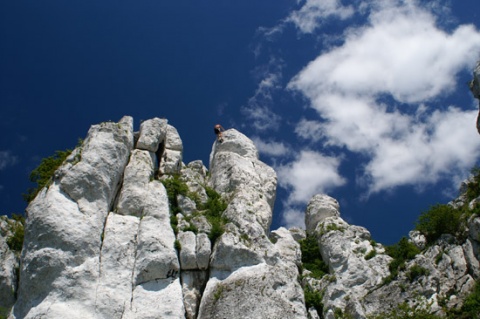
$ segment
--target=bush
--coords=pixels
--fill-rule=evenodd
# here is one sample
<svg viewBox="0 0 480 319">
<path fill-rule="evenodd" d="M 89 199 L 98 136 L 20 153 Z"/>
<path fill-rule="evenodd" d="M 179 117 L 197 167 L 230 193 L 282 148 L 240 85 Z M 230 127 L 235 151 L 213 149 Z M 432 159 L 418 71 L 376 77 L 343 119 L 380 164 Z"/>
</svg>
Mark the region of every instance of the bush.
<svg viewBox="0 0 480 319">
<path fill-rule="evenodd" d="M 212 244 L 224 233 L 224 225 L 229 221 L 224 217 L 222 216 L 224 212 L 228 205 L 215 190 L 209 187 L 204 187 L 208 197 L 207 202 L 199 207 L 203 210 L 205 210 L 205 215 L 208 221 L 212 227 L 210 232 L 209 232 L 208 236 Z"/>
<path fill-rule="evenodd" d="M 441 319 L 442 317 L 429 313 L 429 310 L 421 308 L 414 308 L 410 307 L 407 303 L 402 303 L 396 308 L 390 311 L 386 312 L 376 315 L 367 317 L 370 319 Z"/>
<path fill-rule="evenodd" d="M 324 275 L 328 274 L 329 270 L 328 265 L 323 261 L 318 244 L 317 240 L 315 236 L 307 235 L 306 238 L 300 241 L 300 245 L 302 256 L 302 261 L 303 267 L 311 272 L 311 277 L 318 279 L 322 278 Z"/>
<path fill-rule="evenodd" d="M 420 251 L 413 243 L 409 242 L 406 237 L 402 237 L 398 243 L 390 246 L 385 247 L 386 249 L 386 253 L 393 258 L 389 265 L 390 275 L 385 279 L 385 283 L 389 283 L 398 276 L 398 271 L 405 268 L 405 262 L 414 258 Z"/>
<path fill-rule="evenodd" d="M 68 149 L 64 151 L 56 151 L 54 155 L 43 159 L 37 168 L 32 171 L 29 177 L 30 181 L 38 185 L 34 188 L 29 188 L 26 194 L 22 194 L 23 199 L 29 204 L 36 196 L 41 189 L 49 184 L 54 173 L 71 153 L 73 151 Z"/>
<path fill-rule="evenodd" d="M 7 244 L 12 251 L 16 251 L 19 252 L 22 250 L 24 238 L 24 234 L 25 218 L 21 215 L 13 214 L 12 217 L 14 220 L 14 222 L 9 222 L 10 230 L 13 234 L 6 239 Z"/>
<path fill-rule="evenodd" d="M 179 174 L 175 174 L 171 176 L 173 177 L 163 180 L 162 179 L 162 183 L 165 187 L 167 192 L 167 196 L 169 201 L 170 209 L 172 215 L 175 215 L 181 211 L 178 204 L 178 195 L 188 196 L 187 195 L 189 191 L 188 185 L 185 182 L 181 180 Z"/>
<path fill-rule="evenodd" d="M 431 243 L 438 239 L 443 234 L 450 234 L 456 236 L 460 235 L 462 223 L 462 210 L 456 209 L 449 205 L 438 204 L 431 207 L 428 211 L 423 213 L 419 218 L 415 229 L 419 231 L 426 236 L 427 242 Z"/>
<path fill-rule="evenodd" d="M 463 319 L 480 319 L 480 283 L 476 282 L 474 289 L 466 298 L 462 307 L 460 311 L 456 310 L 451 310 L 448 314 L 448 318 Z"/>
<path fill-rule="evenodd" d="M 322 293 L 319 292 L 314 290 L 307 286 L 304 290 L 305 302 L 306 307 L 308 311 L 308 309 L 313 307 L 317 312 L 321 317 L 323 313 L 323 308 L 322 297 L 323 299 Z"/>
<path fill-rule="evenodd" d="M 416 265 L 412 265 L 406 275 L 410 282 L 412 282 L 418 278 L 429 274 L 429 272 L 427 269 L 415 264 Z"/>
<path fill-rule="evenodd" d="M 9 309 L 2 307 L 0 307 L 0 319 L 7 319 L 10 311 L 9 310 Z"/>
<path fill-rule="evenodd" d="M 366 259 L 364 260 L 369 260 L 371 259 L 377 255 L 377 251 L 374 249 L 373 249 L 367 254 L 366 254 L 364 258 Z"/>
</svg>

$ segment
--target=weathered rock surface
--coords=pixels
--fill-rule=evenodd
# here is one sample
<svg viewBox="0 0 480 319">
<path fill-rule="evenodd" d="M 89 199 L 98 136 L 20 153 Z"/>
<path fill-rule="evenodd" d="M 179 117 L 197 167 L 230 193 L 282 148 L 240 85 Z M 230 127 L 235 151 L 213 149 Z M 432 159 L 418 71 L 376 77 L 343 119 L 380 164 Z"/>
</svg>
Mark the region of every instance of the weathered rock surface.
<svg viewBox="0 0 480 319">
<path fill-rule="evenodd" d="M 480 100 L 480 61 L 479 61 L 476 66 L 473 73 L 473 78 L 471 82 L 470 83 L 470 89 L 473 95 L 476 99 Z M 479 113 L 476 124 L 477 128 L 477 130 L 480 135 L 480 113 Z"/>
<path fill-rule="evenodd" d="M 92 126 L 82 146 L 76 148 L 27 208 L 26 236 L 21 256 L 11 251 L 6 242 L 9 220 L 0 218 L 0 307 L 11 309 L 10 318 L 93 318 L 97 319 L 180 318 L 192 319 L 239 318 L 337 318 L 339 312 L 357 319 L 363 319 L 407 301 L 412 306 L 430 305 L 432 311 L 442 315 L 443 307 L 459 307 L 480 276 L 480 217 L 473 215 L 467 222 L 467 236 L 461 240 L 445 235 L 432 245 L 427 246 L 425 237 L 417 231 L 410 232 L 408 239 L 423 251 L 407 263 L 395 278 L 385 281 L 390 275 L 389 264 L 392 258 L 387 255 L 383 246 L 374 242 L 367 229 L 349 224 L 341 218 L 339 203 L 332 197 L 322 194 L 314 195 L 306 209 L 305 220 L 306 230 L 297 228 L 270 230 L 276 193 L 277 178 L 274 170 L 259 160 L 257 150 L 250 139 L 234 129 L 224 131 L 223 142 L 213 144 L 208 171 L 201 160 L 183 164 L 183 145 L 177 130 L 164 119 L 155 118 L 142 123 L 139 132 L 133 132 L 133 118 L 126 116 L 117 123 L 104 123 Z M 308 236 L 315 236 L 323 259 L 330 273 L 320 279 L 312 278 L 302 264 L 300 242 Z M 303 287 L 322 294 L 323 312 L 306 308 Z M 217 217 L 209 205 L 215 197 L 226 204 L 226 209 Z M 459 206 L 465 204 L 466 198 L 461 196 L 451 204 Z M 472 210 L 480 200 L 476 199 L 468 204 Z M 20 281 L 16 270 L 20 266 Z"/>
<path fill-rule="evenodd" d="M 215 242 L 210 265 L 210 276 L 201 300 L 198 318 L 306 318 L 306 313 L 302 291 L 298 279 L 297 257 L 299 247 L 288 231 L 281 231 L 276 235 L 282 239 L 275 244 L 268 238 L 276 186 L 276 173 L 258 159 L 258 153 L 252 141 L 236 130 L 231 129 L 224 132 L 224 142 L 214 144 L 210 158 L 210 182 L 213 188 L 230 200 L 224 215 L 229 221 L 225 233 Z"/>
<path fill-rule="evenodd" d="M 17 291 L 17 274 L 16 270 L 19 266 L 19 259 L 16 253 L 10 249 L 7 243 L 7 239 L 12 235 L 13 237 L 12 226 L 17 222 L 4 216 L 0 216 L 0 308 L 9 309 L 12 307 L 15 301 L 15 295 Z"/>
<path fill-rule="evenodd" d="M 308 286 L 323 293 L 324 318 L 335 318 L 335 313 L 341 312 L 356 318 L 363 318 L 393 309 L 402 303 L 407 303 L 414 307 L 429 307 L 431 312 L 443 315 L 442 305 L 446 304 L 448 308 L 459 307 L 465 297 L 473 288 L 478 277 L 479 265 L 475 249 L 480 232 L 476 228 L 478 217 L 473 217 L 469 222 L 469 236 L 463 244 L 451 235 L 444 235 L 433 245 L 426 248 L 426 238 L 417 231 L 410 232 L 410 241 L 423 251 L 405 264 L 405 269 L 400 269 L 396 278 L 384 281 L 390 275 L 389 264 L 392 258 L 386 254 L 383 246 L 372 241 L 369 232 L 363 227 L 349 225 L 340 216 L 338 204 L 327 196 L 323 195 L 314 197 L 307 208 L 306 217 L 307 231 L 317 237 L 322 257 L 329 267 L 331 273 L 320 280 L 307 279 Z"/>
<path fill-rule="evenodd" d="M 22 252 L 18 298 L 14 296 L 17 280 L 14 268 L 18 266 L 18 259 L 6 248 L 4 236 L 0 238 L 2 256 L 1 293 L 9 290 L 10 296 L 1 296 L 5 307 L 12 309 L 10 318 L 218 318 L 226 316 L 230 318 L 306 318 L 302 286 L 298 281 L 300 261 L 299 245 L 286 229 L 277 230 L 269 240 L 276 185 L 276 175 L 273 169 L 261 162 L 253 142 L 236 130 L 225 131 L 224 142 L 213 146 L 209 173 L 201 161 L 194 161 L 186 165 L 182 163 L 183 144 L 177 130 L 164 119 L 156 118 L 142 122 L 139 133 L 133 132 L 133 119 L 125 116 L 119 123 L 110 122 L 92 126 L 82 146 L 76 148 L 54 175 L 52 180 L 29 205 L 24 248 Z M 226 220 L 225 231 L 214 243 L 209 236 L 214 227 L 204 208 L 209 199 L 207 186 L 217 192 L 228 204 L 221 220 Z M 176 173 L 188 189 L 170 201 L 162 180 L 170 179 Z M 217 290 L 223 287 L 224 291 L 219 297 Z"/>
</svg>

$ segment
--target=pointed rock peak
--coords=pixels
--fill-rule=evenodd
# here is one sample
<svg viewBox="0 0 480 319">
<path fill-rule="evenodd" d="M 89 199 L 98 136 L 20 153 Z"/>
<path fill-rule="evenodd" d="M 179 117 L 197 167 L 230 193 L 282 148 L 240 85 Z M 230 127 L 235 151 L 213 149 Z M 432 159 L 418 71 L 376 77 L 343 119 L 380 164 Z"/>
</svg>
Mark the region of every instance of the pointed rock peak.
<svg viewBox="0 0 480 319">
<path fill-rule="evenodd" d="M 213 146 L 211 160 L 215 154 L 221 152 L 232 152 L 247 158 L 258 159 L 258 151 L 255 146 L 252 140 L 240 132 L 235 129 L 228 129 L 222 133 L 223 135 L 223 142 L 216 141 Z"/>
<path fill-rule="evenodd" d="M 325 218 L 334 216 L 339 217 L 340 215 L 339 208 L 339 204 L 337 200 L 327 195 L 323 194 L 317 194 L 310 200 L 307 206 L 305 217 L 305 221 L 306 229 L 308 233 L 313 233 L 319 223 L 323 221 Z"/>
</svg>

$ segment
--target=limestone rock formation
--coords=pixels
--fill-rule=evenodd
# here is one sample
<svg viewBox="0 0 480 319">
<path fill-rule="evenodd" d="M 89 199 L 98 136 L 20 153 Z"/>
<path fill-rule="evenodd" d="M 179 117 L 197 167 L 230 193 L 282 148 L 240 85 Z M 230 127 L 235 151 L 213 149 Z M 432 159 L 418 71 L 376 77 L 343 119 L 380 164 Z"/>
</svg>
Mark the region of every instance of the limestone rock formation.
<svg viewBox="0 0 480 319">
<path fill-rule="evenodd" d="M 313 289 L 323 293 L 323 318 L 335 318 L 335 313 L 343 313 L 355 318 L 363 318 L 392 309 L 403 303 L 409 304 L 414 308 L 427 306 L 432 313 L 443 315 L 442 305 L 452 308 L 461 306 L 462 301 L 472 289 L 479 277 L 479 257 L 478 252 L 480 234 L 479 229 L 480 218 L 473 216 L 469 221 L 469 234 L 463 243 L 451 235 L 445 235 L 426 249 L 424 236 L 416 231 L 410 232 L 410 241 L 421 249 L 425 249 L 406 264 L 404 269 L 400 269 L 398 275 L 391 281 L 389 265 L 393 258 L 387 255 L 383 246 L 371 240 L 370 233 L 365 228 L 348 224 L 340 216 L 338 205 L 335 200 L 325 195 L 318 195 L 311 200 L 306 211 L 306 219 L 307 231 L 316 236 L 322 257 L 329 267 L 329 274 L 320 280 L 308 279 L 308 285 Z M 316 220 L 315 225 L 308 221 Z"/>
<path fill-rule="evenodd" d="M 473 78 L 471 82 L 470 83 L 470 89 L 473 95 L 476 99 L 480 100 L 480 60 L 477 64 L 475 69 L 473 73 Z M 480 110 L 478 115 L 476 124 L 477 128 L 477 130 L 480 135 Z"/>
<path fill-rule="evenodd" d="M 29 205 L 24 248 L 21 256 L 20 279 L 17 299 L 12 292 L 16 292 L 18 259 L 5 246 L 4 236 L 0 237 L 2 263 L 1 292 L 9 291 L 10 295 L 2 298 L 5 308 L 13 307 L 10 318 L 259 318 L 306 318 L 302 287 L 299 281 L 299 245 L 286 228 L 269 233 L 276 188 L 276 173 L 258 159 L 258 153 L 252 141 L 234 129 L 225 132 L 223 143 L 214 142 L 209 171 L 200 160 L 185 165 L 182 161 L 183 145 L 177 130 L 164 119 L 156 118 L 142 122 L 139 133 L 133 130 L 133 118 L 126 116 L 117 123 L 110 122 L 92 126 L 82 145 L 75 150 L 55 173 L 51 181 Z M 221 216 L 213 216 L 211 201 L 226 204 Z"/>
<path fill-rule="evenodd" d="M 177 131 L 166 119 L 154 118 L 141 123 L 139 132 L 134 132 L 133 118 L 126 116 L 117 123 L 110 122 L 93 125 L 82 145 L 76 148 L 27 208 L 24 245 L 20 256 L 7 245 L 13 221 L 3 217 L 0 221 L 0 309 L 11 309 L 9 318 L 71 318 L 94 319 L 183 318 L 187 319 L 244 318 L 325 318 L 332 319 L 341 316 L 364 319 L 405 302 L 413 306 L 428 305 L 433 313 L 443 315 L 445 307 L 459 308 L 480 275 L 480 217 L 474 214 L 468 219 L 466 235 L 461 240 L 445 234 L 431 246 L 419 231 L 410 232 L 409 241 L 421 251 L 393 277 L 390 265 L 392 259 L 381 244 L 375 243 L 367 229 L 349 224 L 341 218 L 339 202 L 325 194 L 314 195 L 306 208 L 305 228 L 270 230 L 278 180 L 275 171 L 259 159 L 257 149 L 250 139 L 233 128 L 223 132 L 223 142 L 213 142 L 208 169 L 199 159 L 184 165 L 182 141 Z M 327 269 L 325 276 L 317 278 L 302 264 L 301 244 L 313 236 Z M 450 204 L 475 208 L 480 198 L 469 201 L 462 196 Z M 321 307 L 306 307 L 306 291 L 321 299 Z"/>
<path fill-rule="evenodd" d="M 4 216 L 0 216 L 0 309 L 10 309 L 14 304 L 17 291 L 17 284 L 18 280 L 17 275 L 17 270 L 19 266 L 19 255 L 8 246 L 8 238 L 14 235 L 12 231 L 14 228 L 17 222 Z"/>
</svg>

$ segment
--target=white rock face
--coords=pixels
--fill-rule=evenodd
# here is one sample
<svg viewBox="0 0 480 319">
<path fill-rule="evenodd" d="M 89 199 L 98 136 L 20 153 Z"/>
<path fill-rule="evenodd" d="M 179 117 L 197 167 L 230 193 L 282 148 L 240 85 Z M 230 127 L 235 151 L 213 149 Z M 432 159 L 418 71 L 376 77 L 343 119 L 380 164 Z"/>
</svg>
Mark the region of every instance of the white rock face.
<svg viewBox="0 0 480 319">
<path fill-rule="evenodd" d="M 387 282 L 383 281 L 390 275 L 389 264 L 392 258 L 385 254 L 385 249 L 371 240 L 370 234 L 365 228 L 348 224 L 340 217 L 338 203 L 325 195 L 316 196 L 311 200 L 306 212 L 306 220 L 307 230 L 318 238 L 321 255 L 330 268 L 330 274 L 319 280 L 308 280 L 310 286 L 323 293 L 323 318 L 334 318 L 337 309 L 355 318 L 368 318 L 370 315 L 387 311 L 406 301 L 413 307 L 421 307 L 428 305 L 431 312 L 443 315 L 442 303 L 445 302 L 449 308 L 460 307 L 464 297 L 472 290 L 479 271 L 478 260 L 475 256 L 474 242 L 478 235 L 473 217 L 469 222 L 469 237 L 461 246 L 452 235 L 444 235 L 433 245 L 427 248 L 425 236 L 417 231 L 411 231 L 408 240 L 423 251 L 407 262 L 404 269 L 400 269 L 397 276 Z"/>
<path fill-rule="evenodd" d="M 167 125 L 166 135 L 165 140 L 165 147 L 160 163 L 160 167 L 159 169 L 161 174 L 174 174 L 179 172 L 182 167 L 183 150 L 183 146 L 182 141 L 176 129 L 172 125 Z"/>
<path fill-rule="evenodd" d="M 272 238 L 278 244 L 273 244 L 269 239 L 269 229 L 271 221 L 276 181 L 276 173 L 258 159 L 258 153 L 252 141 L 236 130 L 231 129 L 224 132 L 224 139 L 223 143 L 215 142 L 210 158 L 211 178 L 209 184 L 225 198 L 229 198 L 229 205 L 223 214 L 229 221 L 224 234 L 215 242 L 210 265 L 210 278 L 207 283 L 199 308 L 198 318 L 306 318 L 306 312 L 302 290 L 297 279 L 299 274 L 297 268 L 299 249 L 298 244 L 287 230 L 283 229 L 275 233 Z"/>
<path fill-rule="evenodd" d="M 197 261 L 196 248 L 197 243 L 196 236 L 193 232 L 189 231 L 186 232 L 180 231 L 177 237 L 179 241 L 181 246 L 180 255 L 180 262 L 182 270 L 187 270 L 198 269 Z"/>
<path fill-rule="evenodd" d="M 351 308 L 355 309 L 355 313 L 351 315 L 365 317 L 362 307 L 362 299 L 375 287 L 381 284 L 382 280 L 389 275 L 388 265 L 392 258 L 384 254 L 384 249 L 379 245 L 372 246 L 370 234 L 365 228 L 357 226 L 351 226 L 338 216 L 327 217 L 320 222 L 316 228 L 316 233 L 318 237 L 320 251 L 324 260 L 328 265 L 331 273 L 334 277 L 336 281 L 330 282 L 326 286 L 323 300 L 325 313 L 329 310 Z M 379 253 L 370 259 L 365 257 L 372 251 Z M 332 279 L 327 276 L 323 281 L 329 281 Z"/>
<path fill-rule="evenodd" d="M 143 318 L 147 319 L 154 318 L 177 319 L 181 319 L 185 318 L 185 310 L 181 296 L 182 296 L 182 292 L 179 278 L 168 278 L 148 282 L 138 285 L 133 292 L 133 297 L 131 307 L 127 309 L 123 316 L 118 318 L 133 319 Z"/>
<path fill-rule="evenodd" d="M 105 221 L 112 205 L 133 145 L 133 118 L 125 117 L 118 123 L 104 123 L 92 126 L 81 148 L 81 152 L 77 149 L 76 157 L 70 157 L 57 172 L 51 185 L 43 189 L 27 208 L 28 218 L 26 226 L 25 241 L 22 257 L 21 277 L 18 299 L 14 308 L 14 316 L 20 318 L 32 318 L 37 317 L 60 318 L 65 317 L 66 311 L 79 318 L 89 318 L 94 316 L 96 292 L 100 266 L 99 260 Z"/>
<path fill-rule="evenodd" d="M 307 206 L 307 210 L 305 216 L 305 223 L 307 232 L 311 233 L 314 232 L 318 224 L 326 218 L 335 216 L 340 217 L 339 208 L 339 203 L 333 198 L 327 195 L 323 194 L 317 194 L 310 200 Z"/>
<path fill-rule="evenodd" d="M 9 247 L 7 243 L 7 238 L 13 235 L 10 230 L 11 229 L 10 224 L 17 223 L 13 220 L 9 220 L 6 216 L 0 216 L 0 307 L 4 309 L 10 309 L 13 305 L 15 301 L 15 295 L 17 288 L 17 279 L 16 270 L 19 266 L 19 259 L 13 251 Z"/>
<path fill-rule="evenodd" d="M 202 299 L 198 318 L 243 318 L 247 319 L 268 318 L 306 318 L 306 312 L 301 289 L 293 278 L 297 273 L 296 267 L 290 267 L 282 263 L 272 266 L 263 263 L 253 266 L 240 268 L 225 279 L 221 281 L 214 277 L 209 280 Z"/>
<path fill-rule="evenodd" d="M 104 238 L 101 253 L 99 284 L 96 292 L 95 305 L 95 312 L 99 317 L 108 318 L 120 318 L 125 311 L 128 305 L 127 301 L 131 299 L 133 287 L 132 282 L 132 268 L 134 270 L 137 244 L 135 239 L 137 234 L 140 220 L 136 217 L 132 216 L 124 216 L 113 213 L 110 213 L 105 226 Z"/>
<path fill-rule="evenodd" d="M 147 150 L 133 150 L 133 119 L 126 117 L 118 123 L 108 123 L 92 126 L 81 149 L 76 149 L 63 165 L 55 174 L 55 179 L 49 187 L 42 190 L 29 206 L 24 249 L 22 255 L 22 279 L 20 283 L 19 296 L 13 310 L 12 318 L 150 318 L 154 317 L 171 318 L 184 318 L 185 310 L 183 305 L 182 290 L 178 276 L 180 266 L 174 246 L 175 237 L 170 222 L 169 204 L 164 186 L 153 178 L 157 164 L 156 152 L 159 145 L 164 143 L 167 129 L 166 121 L 148 121 L 143 127 L 139 137 L 140 145 Z M 158 304 L 163 300 L 167 305 Z"/>
<path fill-rule="evenodd" d="M 477 62 L 476 68 L 475 69 L 473 73 L 473 78 L 471 82 L 470 83 L 470 89 L 474 97 L 480 100 L 480 62 Z M 480 134 L 480 112 L 477 118 L 477 130 Z"/>
<path fill-rule="evenodd" d="M 139 138 L 136 144 L 136 149 L 146 150 L 152 152 L 156 152 L 158 149 L 160 143 L 165 140 L 166 133 L 167 129 L 167 119 L 154 118 L 145 121 L 141 123 L 140 129 L 140 133 Z"/>
<path fill-rule="evenodd" d="M 252 141 L 233 128 L 224 132 L 224 142 L 214 142 L 210 156 L 210 171 L 199 161 L 182 164 L 183 145 L 177 130 L 163 119 L 157 118 L 143 122 L 137 137 L 133 130 L 133 118 L 125 117 L 119 122 L 93 125 L 82 146 L 75 149 L 54 175 L 52 180 L 29 205 L 24 247 L 20 260 L 5 243 L 4 219 L 0 219 L 0 307 L 13 308 L 9 319 L 32 318 L 124 319 L 155 318 L 217 319 L 274 318 L 335 318 L 340 310 L 347 316 L 363 319 L 404 302 L 416 305 L 423 303 L 441 315 L 443 306 L 459 307 L 480 276 L 480 218 L 474 214 L 468 221 L 468 232 L 460 242 L 451 235 L 445 235 L 432 245 L 426 245 L 425 236 L 411 231 L 409 240 L 424 251 L 407 262 L 390 283 L 383 281 L 390 275 L 389 262 L 393 259 L 386 255 L 384 247 L 374 242 L 366 228 L 347 224 L 340 216 L 340 207 L 335 199 L 323 194 L 314 196 L 308 204 L 305 218 L 306 230 L 295 228 L 270 231 L 277 181 L 275 171 L 259 160 L 257 151 Z M 307 237 L 316 236 L 321 254 L 329 269 L 329 274 L 321 279 L 310 278 L 306 269 L 300 277 L 299 270 L 303 268 L 299 242 Z M 307 311 L 301 284 L 322 292 L 323 314 L 311 308 Z M 223 234 L 214 236 L 218 225 L 213 219 L 212 199 L 219 194 L 228 206 L 222 213 Z M 467 198 L 458 198 L 454 204 L 463 205 Z M 20 283 L 14 269 L 20 265 Z M 18 285 L 18 298 L 13 293 Z"/>
</svg>

